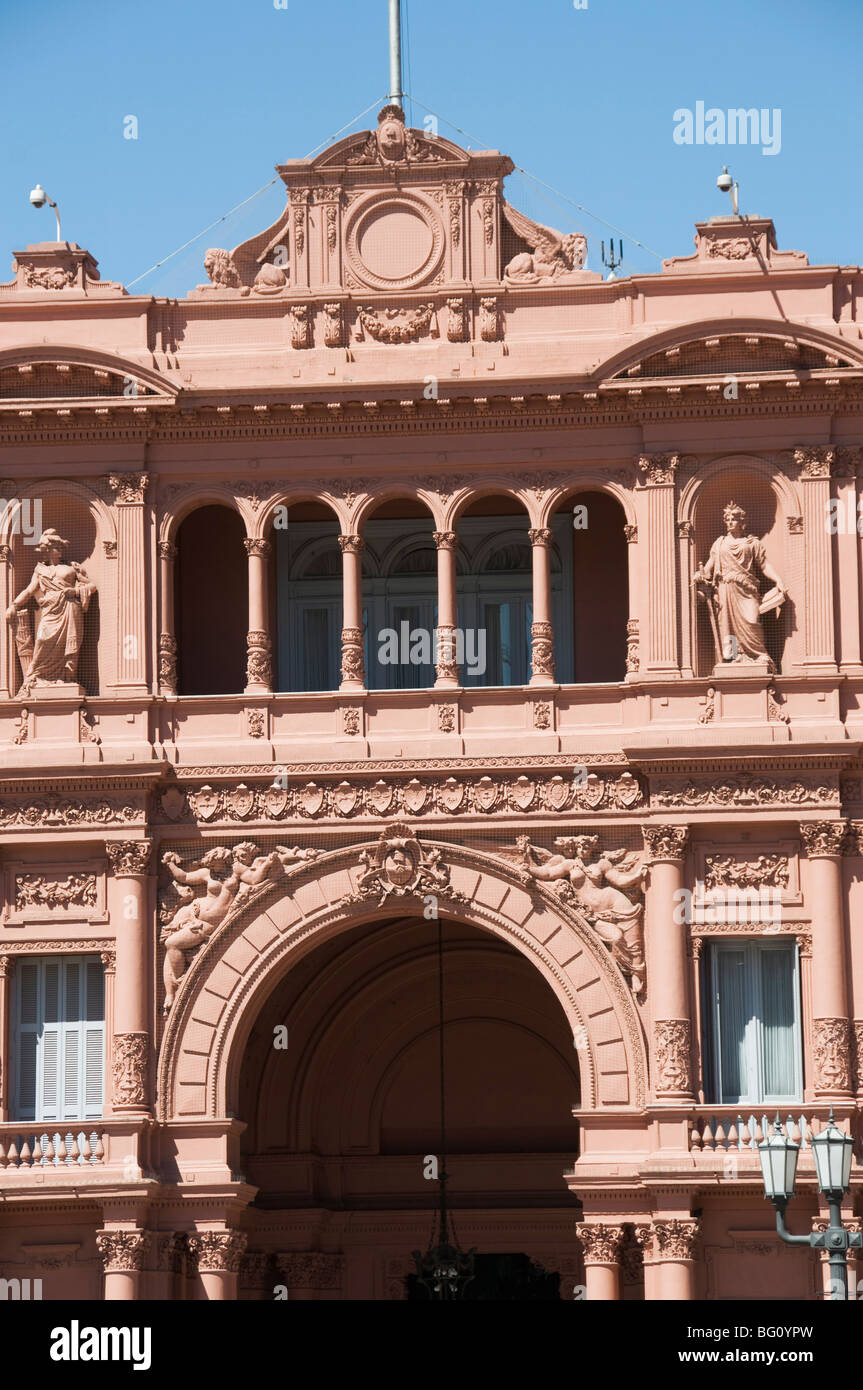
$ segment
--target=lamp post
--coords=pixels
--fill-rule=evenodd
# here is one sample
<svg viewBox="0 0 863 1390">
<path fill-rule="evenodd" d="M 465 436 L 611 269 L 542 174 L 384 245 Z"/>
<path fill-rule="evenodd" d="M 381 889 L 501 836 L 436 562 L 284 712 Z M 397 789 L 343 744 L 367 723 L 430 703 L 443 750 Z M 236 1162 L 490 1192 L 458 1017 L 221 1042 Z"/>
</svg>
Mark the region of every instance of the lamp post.
<svg viewBox="0 0 863 1390">
<path fill-rule="evenodd" d="M 832 1300 L 846 1301 L 848 1297 L 847 1250 L 863 1248 L 863 1232 L 849 1232 L 841 1223 L 841 1198 L 849 1190 L 853 1139 L 835 1126 L 832 1107 L 827 1128 L 811 1139 L 819 1190 L 827 1198 L 830 1220 L 825 1232 L 794 1236 L 788 1232 L 784 1220 L 786 1206 L 793 1195 L 799 1148 L 783 1131 L 777 1112 L 772 1133 L 758 1146 L 764 1182 L 765 1196 L 771 1200 L 776 1210 L 777 1233 L 788 1244 L 828 1251 Z"/>
</svg>

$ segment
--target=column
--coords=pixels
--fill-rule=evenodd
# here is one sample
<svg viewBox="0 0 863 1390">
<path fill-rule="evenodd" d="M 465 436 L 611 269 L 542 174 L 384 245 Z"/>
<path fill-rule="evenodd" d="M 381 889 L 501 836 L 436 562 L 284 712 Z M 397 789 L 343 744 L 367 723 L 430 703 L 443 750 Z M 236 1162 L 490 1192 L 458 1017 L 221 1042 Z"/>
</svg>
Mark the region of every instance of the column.
<svg viewBox="0 0 863 1390">
<path fill-rule="evenodd" d="M 159 633 L 159 691 L 160 695 L 177 696 L 177 647 L 174 620 L 174 582 L 177 547 L 172 541 L 158 542 L 159 570 L 159 610 L 160 614 Z"/>
<path fill-rule="evenodd" d="M 147 649 L 149 645 L 146 612 L 145 516 L 144 507 L 148 476 L 145 470 L 131 474 L 109 474 L 107 480 L 117 511 L 118 549 L 117 623 L 117 661 L 115 686 L 123 694 L 147 694 Z"/>
<path fill-rule="evenodd" d="M 532 673 L 530 680 L 531 686 L 549 686 L 555 684 L 554 640 L 551 618 L 551 594 L 550 549 L 552 542 L 552 532 L 549 527 L 530 529 L 529 536 L 532 548 L 533 598 L 533 620 L 531 630 L 531 650 Z"/>
<path fill-rule="evenodd" d="M 647 496 L 647 606 L 646 623 L 642 625 L 641 639 L 646 658 L 641 670 L 652 673 L 678 674 L 677 646 L 678 618 L 675 523 L 675 474 L 679 464 L 679 454 L 645 455 L 638 457 L 638 466 Z"/>
<path fill-rule="evenodd" d="M 629 616 L 627 624 L 626 679 L 637 676 L 640 668 L 639 635 L 639 615 L 641 607 L 639 597 L 641 590 L 639 567 L 639 553 L 636 549 L 638 538 L 638 527 L 634 524 L 625 524 L 624 531 L 627 540 L 628 562 L 628 606 Z"/>
<path fill-rule="evenodd" d="M 438 599 L 436 666 L 437 678 L 435 684 L 436 688 L 459 688 L 459 674 L 456 635 L 457 625 L 456 557 L 457 539 L 455 532 L 434 532 L 433 536 L 437 552 Z"/>
<path fill-rule="evenodd" d="M 688 987 L 686 938 L 690 913 L 684 908 L 684 859 L 689 831 L 685 826 L 652 825 L 643 827 L 649 873 L 646 896 L 647 970 L 653 1027 L 652 1061 L 653 1090 L 657 1100 L 678 1102 L 692 1100 L 691 1057 L 691 1018 Z"/>
<path fill-rule="evenodd" d="M 2 669 L 0 669 L 0 694 L 6 698 L 13 698 L 17 692 L 19 681 L 17 677 L 14 635 L 14 625 L 5 623 L 2 639 Z M 14 589 L 14 571 L 12 547 L 4 542 L 0 547 L 0 609 L 4 614 L 15 596 Z"/>
<path fill-rule="evenodd" d="M 196 1260 L 206 1300 L 236 1300 L 239 1271 L 247 1243 L 247 1236 L 237 1230 L 198 1231 L 189 1237 L 189 1247 Z"/>
<path fill-rule="evenodd" d="M 362 617 L 362 555 L 365 544 L 360 535 L 339 535 L 339 544 L 342 552 L 343 572 L 343 623 L 341 637 L 341 691 L 361 691 L 365 690 L 364 637 Z"/>
<path fill-rule="evenodd" d="M 151 840 L 106 842 L 106 853 L 111 864 L 113 876 L 110 885 L 109 912 L 116 929 L 116 972 L 112 1058 L 112 1107 L 115 1112 L 146 1113 L 150 1106 L 150 1060 L 151 1044 L 148 1023 L 150 914 L 148 866 L 151 850 Z"/>
<path fill-rule="evenodd" d="M 140 1229 L 123 1228 L 114 1230 L 103 1230 L 96 1233 L 97 1248 L 102 1259 L 105 1273 L 104 1284 L 104 1301 L 130 1301 L 138 1299 L 140 1279 L 149 1247 L 150 1233 Z"/>
<path fill-rule="evenodd" d="M 695 1280 L 696 1266 L 695 1255 L 700 1223 L 695 1219 L 680 1219 L 654 1220 L 653 1226 L 656 1248 L 654 1263 L 659 1269 L 658 1287 L 654 1297 L 669 1301 L 690 1301 L 696 1298 Z"/>
<path fill-rule="evenodd" d="M 831 476 L 837 453 L 835 446 L 826 445 L 795 449 L 795 459 L 800 471 L 804 534 L 806 590 L 805 595 L 805 648 L 804 665 L 808 670 L 828 674 L 836 672 L 833 601 L 834 587 L 833 564 L 833 543 L 829 525 Z"/>
<path fill-rule="evenodd" d="M 267 563 L 271 548 L 269 541 L 259 537 L 245 539 L 244 544 L 248 558 L 248 608 L 249 614 L 247 640 L 247 682 L 245 694 L 269 693 L 271 689 L 271 641 L 269 629 L 268 594 L 268 567 Z"/>
<path fill-rule="evenodd" d="M 808 860 L 806 891 L 812 919 L 812 1028 L 815 1094 L 818 1099 L 845 1099 L 851 1096 L 851 1033 L 846 982 L 845 938 L 842 878 L 842 851 L 847 831 L 847 821 L 802 822 L 800 829 Z"/>
<path fill-rule="evenodd" d="M 588 1301 L 618 1301 L 620 1297 L 620 1247 L 624 1232 L 622 1225 L 584 1222 L 577 1224 L 577 1234 L 584 1251 L 586 1297 Z"/>
<path fill-rule="evenodd" d="M 859 676 L 863 670 L 861 659 L 860 624 L 861 619 L 860 604 L 861 571 L 860 564 L 859 505 L 857 483 L 857 473 L 863 454 L 861 446 L 837 448 L 837 459 L 833 471 L 836 482 L 836 498 L 838 505 L 837 561 L 838 569 L 837 584 L 840 651 L 840 672 Z"/>
</svg>

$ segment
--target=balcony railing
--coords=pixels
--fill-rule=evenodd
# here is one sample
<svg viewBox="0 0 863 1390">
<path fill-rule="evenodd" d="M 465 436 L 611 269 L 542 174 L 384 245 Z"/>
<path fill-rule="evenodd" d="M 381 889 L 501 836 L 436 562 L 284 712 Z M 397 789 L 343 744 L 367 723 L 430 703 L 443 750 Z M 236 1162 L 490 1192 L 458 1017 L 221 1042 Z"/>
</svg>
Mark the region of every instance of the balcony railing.
<svg viewBox="0 0 863 1390">
<path fill-rule="evenodd" d="M 759 1114 L 730 1109 L 694 1116 L 691 1127 L 689 1148 L 693 1151 L 756 1151 L 758 1144 L 768 1137 L 773 1130 L 774 1120 L 765 1111 Z M 783 1119 L 780 1113 L 780 1126 L 786 1137 L 806 1151 L 810 1146 L 812 1137 L 828 1124 L 827 1113 L 815 1113 L 811 1110 L 787 1114 Z M 850 1133 L 850 1121 L 837 1118 L 836 1124 L 846 1133 Z"/>
<path fill-rule="evenodd" d="M 48 1166 L 100 1164 L 105 1160 L 105 1136 L 98 1129 L 52 1130 L 9 1124 L 0 1126 L 0 1169 L 29 1169 Z"/>
</svg>

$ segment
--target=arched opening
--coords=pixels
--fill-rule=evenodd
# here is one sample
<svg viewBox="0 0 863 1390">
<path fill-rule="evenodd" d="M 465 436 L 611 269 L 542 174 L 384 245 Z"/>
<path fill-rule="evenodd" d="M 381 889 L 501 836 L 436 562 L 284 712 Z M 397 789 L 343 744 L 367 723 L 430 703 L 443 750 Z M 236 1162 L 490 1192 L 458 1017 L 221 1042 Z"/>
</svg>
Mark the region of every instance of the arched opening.
<svg viewBox="0 0 863 1390">
<path fill-rule="evenodd" d="M 723 510 L 732 501 L 743 507 L 746 513 L 746 533 L 763 541 L 768 560 L 778 572 L 791 592 L 801 593 L 803 577 L 789 571 L 784 522 L 776 495 L 767 477 L 754 469 L 739 466 L 720 470 L 703 484 L 694 507 L 694 562 L 699 568 L 707 561 L 713 543 L 726 532 Z M 765 645 L 778 673 L 787 667 L 797 628 L 794 602 L 789 599 L 781 609 L 765 613 L 761 619 Z M 694 646 L 696 675 L 709 676 L 717 663 L 716 645 L 706 604 L 693 598 Z M 772 587 L 770 582 L 756 575 L 762 594 Z"/>
<path fill-rule="evenodd" d="M 464 563 L 457 579 L 459 626 L 463 634 L 464 654 L 462 682 L 467 687 L 523 686 L 530 680 L 531 627 L 533 619 L 532 555 L 529 518 L 522 504 L 506 494 L 479 498 L 458 517 L 457 528 Z M 552 605 L 559 607 L 561 596 L 560 554 L 555 545 L 552 551 Z"/>
<path fill-rule="evenodd" d="M 245 688 L 246 638 L 248 623 L 248 567 L 243 542 L 245 533 L 240 516 L 232 509 L 222 505 L 207 505 L 192 511 L 178 528 L 175 591 L 175 626 L 178 655 L 178 692 L 182 695 L 237 694 Z"/>
<path fill-rule="evenodd" d="M 421 689 L 435 685 L 434 634 L 437 622 L 437 554 L 433 537 L 435 523 L 424 506 L 407 498 L 383 502 L 363 525 L 363 623 L 365 631 L 366 686 L 373 689 Z"/>
<path fill-rule="evenodd" d="M 582 684 L 622 682 L 626 674 L 627 626 L 629 611 L 628 547 L 625 529 L 625 512 L 616 498 L 597 490 L 583 490 L 573 494 L 558 507 L 553 522 L 565 522 L 567 537 L 565 547 L 571 558 L 572 592 L 571 626 L 568 632 L 562 629 L 557 643 L 559 680 Z"/>
<path fill-rule="evenodd" d="M 239 1089 L 239 1113 L 248 1126 L 243 1137 L 243 1172 L 260 1191 L 249 1214 L 250 1249 L 308 1250 L 311 1229 L 326 1232 L 325 1248 L 344 1254 L 344 1278 L 336 1298 L 407 1297 L 413 1250 L 427 1248 L 439 1186 L 430 1173 L 429 1157 L 440 1155 L 440 1117 L 437 922 L 413 916 L 368 923 L 338 934 L 312 950 L 282 977 L 261 1009 L 244 1047 Z M 534 1262 L 551 1271 L 580 1258 L 574 1227 L 580 1210 L 562 1178 L 578 1154 L 578 1127 L 570 1112 L 580 1103 L 577 1055 L 565 1015 L 530 962 L 504 941 L 471 925 L 443 922 L 448 1188 L 457 1234 L 464 1248 L 476 1245 L 482 1256 L 506 1258 L 507 1279 Z M 286 1048 L 273 1047 L 278 1027 L 285 1027 Z M 487 1265 L 483 1277 L 487 1291 L 496 1284 Z"/>
<path fill-rule="evenodd" d="M 278 509 L 271 532 L 273 561 L 270 569 L 272 584 L 271 611 L 275 611 L 273 667 L 278 691 L 325 691 L 338 689 L 340 678 L 340 641 L 342 625 L 342 567 L 338 521 L 330 508 L 318 502 L 293 503 L 286 511 L 285 525 Z"/>
</svg>

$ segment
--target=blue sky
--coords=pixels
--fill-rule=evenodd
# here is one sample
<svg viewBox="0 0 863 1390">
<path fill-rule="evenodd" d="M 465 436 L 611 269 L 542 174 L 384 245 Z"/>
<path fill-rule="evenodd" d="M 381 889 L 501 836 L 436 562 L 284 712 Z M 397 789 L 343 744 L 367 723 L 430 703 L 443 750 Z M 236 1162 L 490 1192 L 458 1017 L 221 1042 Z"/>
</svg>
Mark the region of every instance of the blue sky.
<svg viewBox="0 0 863 1390">
<path fill-rule="evenodd" d="M 570 0 L 406 0 L 406 91 L 475 138 L 468 141 L 442 122 L 440 132 L 465 144 L 501 149 L 524 169 L 664 256 L 691 253 L 694 222 L 730 209 L 714 184 L 724 162 L 741 183 L 741 211 L 774 217 L 780 247 L 806 251 L 813 263 L 859 264 L 863 257 L 859 98 L 863 0 L 726 0 L 720 5 L 667 0 L 593 0 L 578 11 Z M 64 234 L 96 255 L 103 277 L 130 282 L 267 182 L 277 161 L 304 156 L 373 102 L 375 108 L 352 129 L 370 128 L 388 85 L 387 0 L 288 0 L 284 10 L 269 0 L 75 0 L 20 4 L 5 0 L 0 25 L 5 64 L 0 155 L 0 263 L 18 247 L 55 236 L 53 213 L 29 207 L 28 190 L 39 181 L 60 204 Z M 178 297 L 204 280 L 203 253 L 209 245 L 230 247 L 273 221 L 285 201 L 280 181 L 235 216 L 137 284 L 137 291 Z M 674 112 L 702 101 L 706 108 L 781 111 L 781 150 L 770 156 L 759 147 L 674 143 Z M 589 266 L 600 269 L 599 241 L 609 230 L 516 173 L 507 181 L 509 199 L 535 219 L 589 236 Z M 623 272 L 658 270 L 656 257 L 626 240 Z M 138 117 L 138 139 L 123 139 L 125 116 Z M 408 120 L 421 127 L 425 109 L 408 104 Z"/>
</svg>

